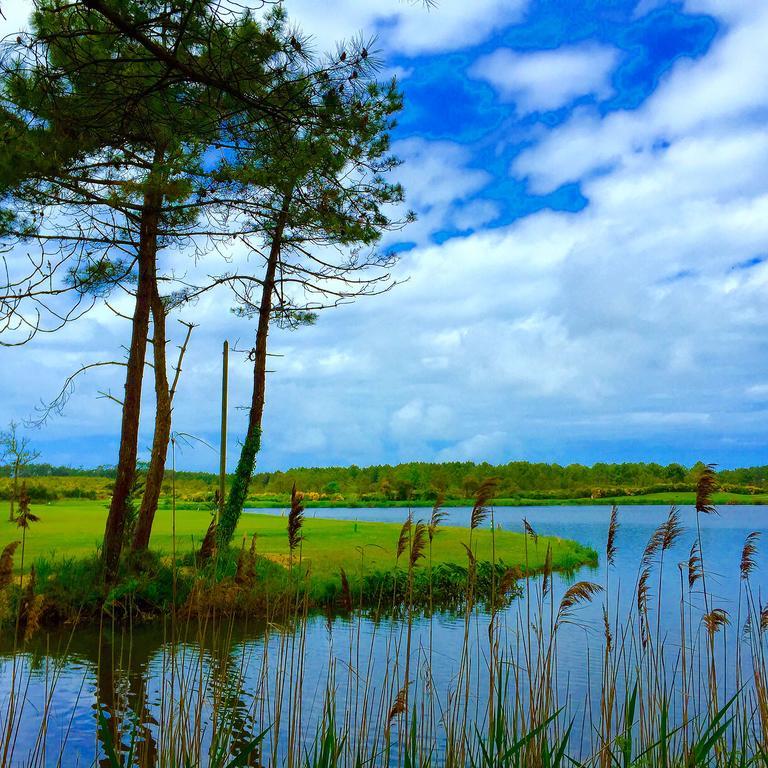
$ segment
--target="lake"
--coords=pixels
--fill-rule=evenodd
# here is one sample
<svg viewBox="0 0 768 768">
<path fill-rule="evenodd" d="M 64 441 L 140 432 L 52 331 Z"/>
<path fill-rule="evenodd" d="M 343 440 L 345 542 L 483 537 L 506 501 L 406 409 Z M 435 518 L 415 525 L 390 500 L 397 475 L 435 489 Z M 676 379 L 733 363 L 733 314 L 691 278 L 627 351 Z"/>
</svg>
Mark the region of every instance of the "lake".
<svg viewBox="0 0 768 768">
<path fill-rule="evenodd" d="M 96 713 L 99 708 L 119 713 L 122 721 L 134 723 L 137 742 L 146 750 L 164 750 L 164 735 L 157 724 L 170 716 L 183 720 L 190 739 L 207 744 L 216 738 L 215 720 L 225 711 L 231 740 L 240 743 L 269 726 L 262 761 L 295 759 L 309 749 L 323 715 L 329 688 L 334 692 L 336 720 L 353 729 L 367 718 L 385 719 L 405 679 L 412 679 L 411 702 L 429 710 L 437 733 L 445 713 L 459 701 L 482 722 L 487 715 L 489 681 L 487 669 L 489 615 L 479 612 L 467 615 L 443 612 L 431 617 L 415 616 L 407 632 L 404 621 L 353 615 L 309 616 L 292 626 L 252 621 L 218 627 L 153 624 L 120 629 L 107 626 L 41 636 L 15 656 L 8 640 L 0 650 L 0 719 L 5 717 L 12 687 L 25 702 L 23 712 L 13 720 L 13 762 L 20 764 L 91 765 L 100 753 Z M 595 548 L 600 553 L 600 566 L 567 575 L 555 575 L 544 605 L 554 613 L 567 589 L 581 579 L 608 587 L 609 616 L 621 616 L 636 603 L 640 561 L 651 535 L 667 518 L 669 509 L 643 505 L 620 508 L 615 563 L 609 567 L 605 555 L 610 508 L 606 506 L 495 508 L 495 525 L 520 532 L 524 516 L 538 534 L 571 538 Z M 699 517 L 709 608 L 727 609 L 730 624 L 717 633 L 719 693 L 724 698 L 737 684 L 734 658 L 740 651 L 747 606 L 739 568 L 746 535 L 754 531 L 768 534 L 768 507 L 727 505 L 716 514 Z M 573 607 L 558 629 L 554 689 L 574 723 L 571 741 L 573 751 L 588 755 L 599 705 L 604 642 L 603 594 Z M 647 585 L 652 648 L 666 659 L 666 676 L 672 680 L 681 650 L 681 607 L 695 627 L 702 622 L 701 584 L 681 604 L 687 577 L 677 564 L 688 562 L 696 531 L 695 510 L 683 507 L 680 511 L 685 532 L 663 555 L 663 571 L 657 557 Z M 494 618 L 500 653 L 509 652 L 511 674 L 525 676 L 525 654 L 521 655 L 531 605 L 524 593 Z M 407 510 L 387 509 L 308 509 L 308 517 L 402 522 Z M 749 580 L 756 603 L 768 586 L 767 537 L 758 542 L 757 567 Z M 468 526 L 470 509 L 449 509 L 445 525 Z M 540 599 L 540 578 L 530 587 L 532 603 Z M 116 727 L 115 738 L 128 746 L 131 736 Z M 416 509 L 414 515 L 428 517 L 430 509 Z M 46 730 L 41 731 L 41 717 L 48 711 Z"/>
</svg>

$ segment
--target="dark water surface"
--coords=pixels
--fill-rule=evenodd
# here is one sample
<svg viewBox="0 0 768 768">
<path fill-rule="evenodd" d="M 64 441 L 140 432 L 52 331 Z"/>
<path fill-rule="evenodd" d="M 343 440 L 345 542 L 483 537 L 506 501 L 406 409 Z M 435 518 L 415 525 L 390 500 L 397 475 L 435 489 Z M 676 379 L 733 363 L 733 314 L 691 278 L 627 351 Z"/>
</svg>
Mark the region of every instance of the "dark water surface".
<svg viewBox="0 0 768 768">
<path fill-rule="evenodd" d="M 301 690 L 292 683 L 281 695 L 299 713 L 304 732 L 297 739 L 310 739 L 321 717 L 330 674 L 335 689 L 338 719 L 359 717 L 361 691 L 367 691 L 368 708 L 386 710 L 403 678 L 406 641 L 402 622 L 390 620 L 375 622 L 367 618 L 310 616 L 300 630 L 253 621 L 238 624 L 224 632 L 199 634 L 199 628 L 175 628 L 176 639 L 167 624 L 142 625 L 129 630 L 81 629 L 40 638 L 17 656 L 8 645 L 0 647 L 0 721 L 4 720 L 12 689 L 22 692 L 26 704 L 15 729 L 13 756 L 15 764 L 92 765 L 99 754 L 96 723 L 97 708 L 137 715 L 139 738 L 162 750 L 156 723 L 178 708 L 173 696 L 180 695 L 191 707 L 175 716 L 185 718 L 191 731 L 210 732 L 211 705 L 214 699 L 228 708 L 235 737 L 244 738 L 272 721 L 281 696 L 278 668 L 292 655 L 304 658 Z M 607 506 L 495 508 L 496 524 L 519 532 L 524 515 L 539 534 L 571 538 L 598 550 L 600 566 L 555 578 L 552 590 L 555 606 L 573 580 L 589 580 L 609 587 L 611 610 L 620 612 L 635 601 L 640 558 L 652 532 L 667 518 L 668 507 L 622 507 L 615 565 L 608 569 L 604 555 L 610 510 Z M 741 617 L 739 566 L 744 539 L 752 530 L 768 534 L 768 506 L 725 506 L 718 515 L 701 516 L 701 536 L 711 605 L 727 609 L 734 627 L 724 634 L 723 690 L 734 684 L 730 663 Z M 562 627 L 557 652 L 558 685 L 583 732 L 589 733 L 589 714 L 594 710 L 603 643 L 603 597 L 574 611 L 572 622 Z M 419 677 L 443 701 L 455 689 L 465 635 L 465 617 L 441 612 L 431 619 L 416 619 L 410 641 L 412 677 Z M 650 605 L 655 621 L 661 595 L 658 636 L 672 659 L 680 645 L 681 563 L 686 562 L 697 531 L 694 509 L 681 508 L 685 533 L 666 554 L 661 581 L 657 564 L 650 582 Z M 307 516 L 393 522 L 403 521 L 406 509 L 309 509 Z M 471 621 L 476 655 L 471 695 L 481 703 L 487 686 L 482 674 L 483 648 L 487 646 L 487 617 L 479 614 Z M 502 645 L 515 646 L 518 620 L 528 610 L 524 598 L 507 608 L 500 620 Z M 760 543 L 751 587 L 756 595 L 768 592 L 768 536 Z M 293 739 L 284 729 L 271 735 L 276 755 L 283 755 Z M 467 526 L 470 509 L 449 509 L 445 524 Z M 47 708 L 46 731 L 40 728 Z M 430 511 L 417 509 L 415 517 Z"/>
</svg>

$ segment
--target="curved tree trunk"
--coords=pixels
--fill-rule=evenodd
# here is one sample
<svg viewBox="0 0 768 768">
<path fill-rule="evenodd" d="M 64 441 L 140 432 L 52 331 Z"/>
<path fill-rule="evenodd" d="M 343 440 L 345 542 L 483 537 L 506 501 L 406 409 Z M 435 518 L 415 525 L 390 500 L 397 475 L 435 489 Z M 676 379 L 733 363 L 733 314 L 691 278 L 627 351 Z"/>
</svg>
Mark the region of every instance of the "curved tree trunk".
<svg viewBox="0 0 768 768">
<path fill-rule="evenodd" d="M 285 199 L 277 220 L 271 243 L 262 289 L 254 355 L 253 387 L 248 426 L 233 480 L 217 529 L 217 542 L 219 546 L 230 544 L 232 539 L 246 500 L 250 481 L 261 442 L 261 426 L 264 408 L 266 383 L 267 345 L 276 275 L 288 214 L 290 194 Z"/>
<path fill-rule="evenodd" d="M 189 323 L 181 323 L 187 327 L 186 338 L 181 346 L 173 380 L 169 388 L 166 347 L 167 341 L 166 325 L 167 315 L 159 292 L 155 290 L 152 299 L 151 309 L 153 322 L 153 364 L 155 376 L 156 409 L 152 452 L 144 488 L 144 492 L 134 532 L 131 549 L 134 554 L 147 550 L 160 496 L 171 435 L 173 401 L 181 370 L 183 359 L 194 325 Z"/>
<path fill-rule="evenodd" d="M 153 326 L 153 360 L 155 387 L 156 407 L 153 442 L 150 462 L 146 477 L 144 491 L 134 532 L 131 549 L 134 553 L 145 551 L 148 547 L 153 523 L 161 490 L 171 432 L 171 419 L 172 403 L 168 380 L 166 358 L 166 315 L 164 306 L 155 282 L 151 303 L 151 310 Z"/>
<path fill-rule="evenodd" d="M 149 181 L 151 185 L 145 194 L 141 217 L 138 256 L 138 281 L 129 350 L 123 403 L 119 457 L 115 482 L 106 525 L 102 553 L 104 581 L 107 586 L 115 584 L 123 545 L 130 493 L 135 480 L 142 386 L 149 326 L 150 309 L 156 276 L 157 233 L 160 211 L 161 195 L 159 189 Z"/>
</svg>

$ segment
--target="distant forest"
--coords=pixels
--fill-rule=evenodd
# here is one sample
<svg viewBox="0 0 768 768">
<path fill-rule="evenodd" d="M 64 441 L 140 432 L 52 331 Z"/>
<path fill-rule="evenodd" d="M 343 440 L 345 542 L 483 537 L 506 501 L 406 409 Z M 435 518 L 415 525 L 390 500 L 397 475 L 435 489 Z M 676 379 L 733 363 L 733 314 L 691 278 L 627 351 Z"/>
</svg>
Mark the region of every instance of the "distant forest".
<svg viewBox="0 0 768 768">
<path fill-rule="evenodd" d="M 699 463 L 690 467 L 675 463 L 664 466 L 656 463 L 598 463 L 592 466 L 547 464 L 517 461 L 501 465 L 467 462 L 428 463 L 420 462 L 362 467 L 295 468 L 285 471 L 255 473 L 250 485 L 249 497 L 253 499 L 280 499 L 290 493 L 293 484 L 312 500 L 344 499 L 364 502 L 409 500 L 427 502 L 441 496 L 448 499 L 471 499 L 484 479 L 495 478 L 498 483 L 495 498 L 595 498 L 692 490 L 703 465 Z M 76 478 L 101 478 L 107 481 L 115 476 L 114 466 L 83 469 L 36 463 L 27 468 L 24 473 L 27 478 L 69 478 L 61 483 L 76 492 L 62 495 L 78 495 Z M 768 490 L 768 466 L 719 470 L 718 479 L 722 490 L 742 494 L 759 494 Z M 211 499 L 218 481 L 214 473 L 178 472 L 176 476 L 179 497 L 202 502 Z M 0 470 L 0 477 L 10 477 L 10 468 L 4 465 Z M 170 477 L 167 473 L 163 493 L 170 494 Z M 108 491 L 112 484 L 104 481 L 99 490 Z"/>
</svg>

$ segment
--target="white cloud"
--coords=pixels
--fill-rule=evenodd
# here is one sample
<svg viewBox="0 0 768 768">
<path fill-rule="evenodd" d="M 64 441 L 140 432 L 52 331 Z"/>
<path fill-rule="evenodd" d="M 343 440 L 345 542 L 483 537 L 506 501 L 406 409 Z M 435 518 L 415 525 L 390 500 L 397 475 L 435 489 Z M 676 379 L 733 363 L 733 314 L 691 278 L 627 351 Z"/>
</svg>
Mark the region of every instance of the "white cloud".
<svg viewBox="0 0 768 768">
<path fill-rule="evenodd" d="M 394 412 L 390 422 L 391 429 L 396 438 L 408 442 L 413 442 L 442 437 L 445 433 L 452 416 L 451 410 L 445 406 L 427 403 L 417 398 L 408 402 Z"/>
<path fill-rule="evenodd" d="M 528 5 L 528 0 L 474 0 L 470 3 L 459 0 L 441 0 L 437 8 L 419 0 L 334 0 L 331 6 L 312 0 L 293 0 L 287 5 L 288 17 L 313 38 L 314 46 L 321 51 L 333 51 L 338 42 L 358 37 L 376 37 L 375 48 L 388 54 L 397 53 L 413 56 L 428 53 L 457 50 L 481 43 L 493 32 L 520 21 Z M 15 0 L 2 4 L 7 21 L 0 20 L 0 35 L 15 33 L 26 24 L 32 9 L 32 0 Z M 250 4 L 259 10 L 264 4 L 254 2 Z"/>
<path fill-rule="evenodd" d="M 612 94 L 611 75 L 618 61 L 618 52 L 611 47 L 589 44 L 573 47 L 563 47 L 549 51 L 538 51 L 522 53 L 503 48 L 479 59 L 470 69 L 471 76 L 487 81 L 507 100 L 514 101 L 518 110 L 523 113 L 541 110 L 552 110 L 567 104 L 577 97 L 592 95 L 602 99 Z"/>
<path fill-rule="evenodd" d="M 312 32 L 320 48 L 327 48 L 340 39 L 348 39 L 362 32 L 366 35 L 377 33 L 377 47 L 384 51 L 412 55 L 462 49 L 480 43 L 494 31 L 520 21 L 529 0 L 474 0 L 470 3 L 463 0 L 442 0 L 436 8 L 418 0 L 407 2 L 400 0 L 335 0 L 332 13 L 327 6 L 314 0 L 294 0 L 288 7 L 291 17 L 298 20 L 305 29 Z"/>
<path fill-rule="evenodd" d="M 440 451 L 438 455 L 438 461 L 498 461 L 502 462 L 507 460 L 508 436 L 505 432 L 498 431 L 487 434 L 477 434 L 469 438 L 460 441 Z"/>
<path fill-rule="evenodd" d="M 418 212 L 418 221 L 407 229 L 407 238 L 419 243 L 425 243 L 433 233 L 444 228 L 477 229 L 495 219 L 498 214 L 498 207 L 490 201 L 474 200 L 467 202 L 490 182 L 492 176 L 486 171 L 469 167 L 473 157 L 468 147 L 450 141 L 430 141 L 419 138 L 410 138 L 393 143 L 393 152 L 404 162 L 397 170 L 397 178 L 405 186 L 407 206 Z"/>
<path fill-rule="evenodd" d="M 613 167 L 632 162 L 637 155 L 653 155 L 659 146 L 690 138 L 692 134 L 717 140 L 732 138 L 733 129 L 741 130 L 746 120 L 762 128 L 761 108 L 768 104 L 768 59 L 758 54 L 768 33 L 768 7 L 755 3 L 750 14 L 713 43 L 713 49 L 699 60 L 680 60 L 652 96 L 638 110 L 614 112 L 602 119 L 593 108 L 581 108 L 563 126 L 552 131 L 539 143 L 519 156 L 513 166 L 515 174 L 528 177 L 533 191 L 547 192 L 566 182 L 582 179 L 597 171 L 603 172 Z"/>
</svg>

